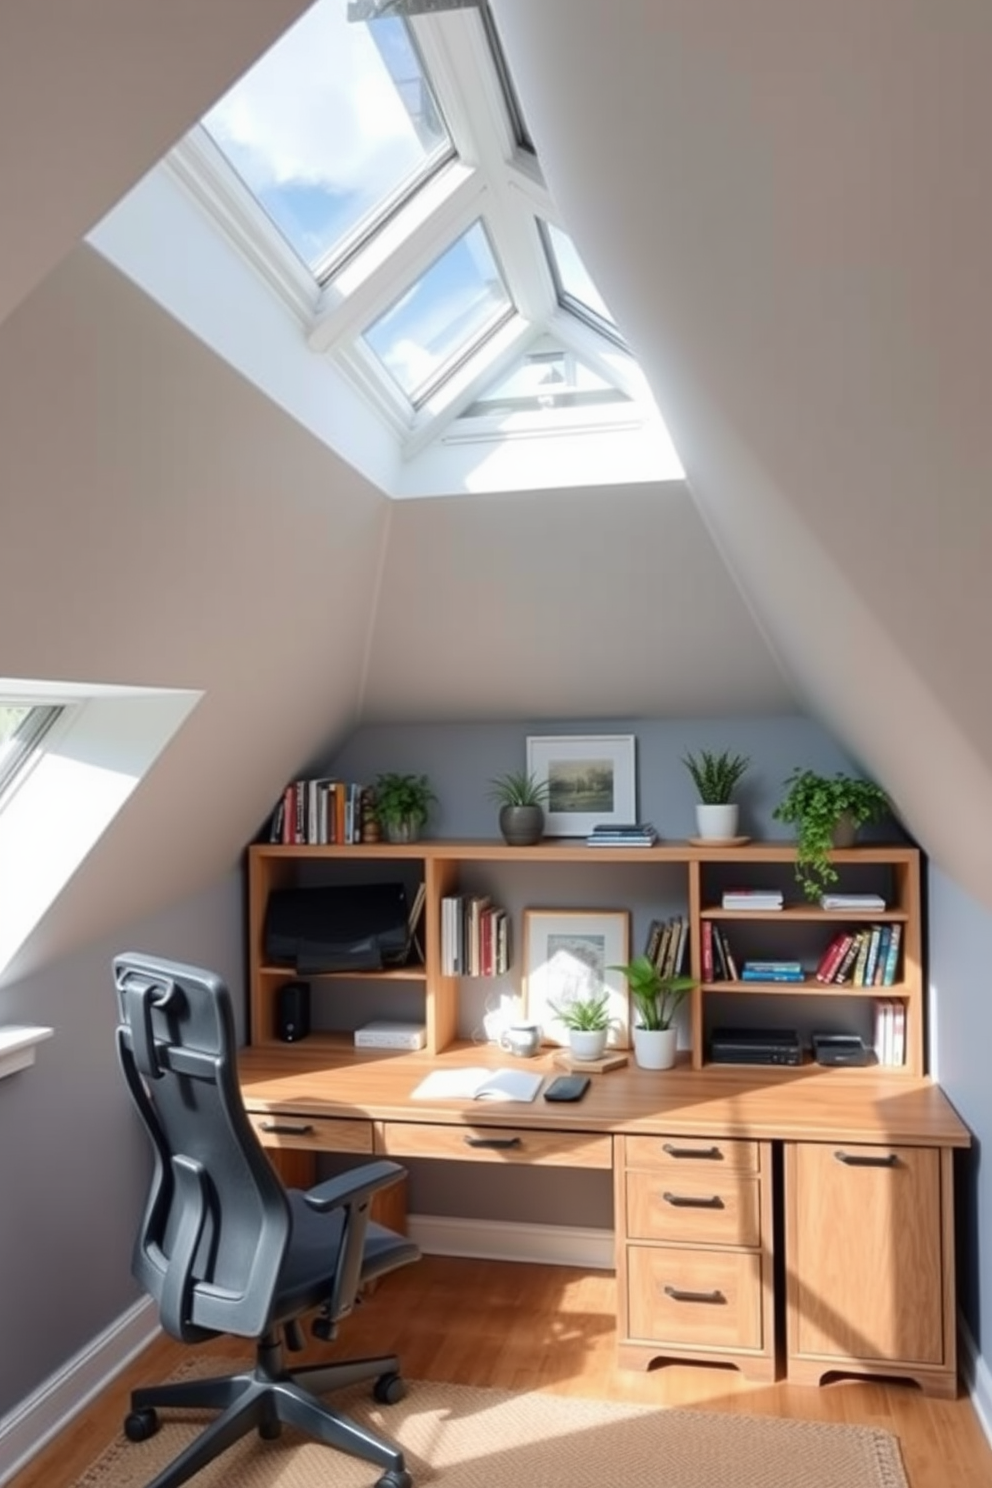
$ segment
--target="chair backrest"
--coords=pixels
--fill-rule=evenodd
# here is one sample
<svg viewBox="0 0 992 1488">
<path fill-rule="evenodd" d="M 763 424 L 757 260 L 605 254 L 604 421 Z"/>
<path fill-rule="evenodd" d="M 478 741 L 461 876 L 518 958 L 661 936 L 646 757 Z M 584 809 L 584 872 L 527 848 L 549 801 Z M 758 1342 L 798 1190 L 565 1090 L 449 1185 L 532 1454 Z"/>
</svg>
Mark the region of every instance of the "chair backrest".
<svg viewBox="0 0 992 1488">
<path fill-rule="evenodd" d="M 114 976 L 119 1008 L 118 1053 L 127 1084 L 154 1146 L 155 1167 L 147 1203 L 135 1244 L 132 1267 L 137 1280 L 157 1300 L 163 1327 L 174 1337 L 191 1343 L 224 1332 L 257 1339 L 266 1331 L 291 1227 L 289 1202 L 248 1121 L 237 1082 L 235 1030 L 228 987 L 212 972 L 138 953 L 124 953 L 114 958 Z"/>
</svg>

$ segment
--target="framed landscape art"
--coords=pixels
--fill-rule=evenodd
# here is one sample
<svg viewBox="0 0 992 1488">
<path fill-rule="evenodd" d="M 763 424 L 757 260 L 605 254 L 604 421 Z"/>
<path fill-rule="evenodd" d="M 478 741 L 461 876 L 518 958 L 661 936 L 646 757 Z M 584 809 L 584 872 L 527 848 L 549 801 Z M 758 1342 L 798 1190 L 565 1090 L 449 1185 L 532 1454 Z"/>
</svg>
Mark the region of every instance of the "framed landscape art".
<svg viewBox="0 0 992 1488">
<path fill-rule="evenodd" d="M 636 821 L 635 740 L 633 735 L 603 735 L 599 736 L 528 736 L 527 741 L 527 772 L 549 787 L 545 807 L 545 834 L 551 836 L 586 836 L 595 826 L 627 824 Z"/>
</svg>

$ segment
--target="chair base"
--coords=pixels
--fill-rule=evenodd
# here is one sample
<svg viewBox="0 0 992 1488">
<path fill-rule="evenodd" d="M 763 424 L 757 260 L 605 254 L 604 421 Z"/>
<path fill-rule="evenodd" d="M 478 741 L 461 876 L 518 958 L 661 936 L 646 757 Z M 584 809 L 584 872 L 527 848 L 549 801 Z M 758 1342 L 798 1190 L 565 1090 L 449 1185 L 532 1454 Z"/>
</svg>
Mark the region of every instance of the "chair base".
<svg viewBox="0 0 992 1488">
<path fill-rule="evenodd" d="M 281 1348 L 270 1339 L 260 1342 L 255 1368 L 238 1374 L 142 1387 L 131 1392 L 131 1413 L 125 1423 L 125 1433 L 133 1440 L 145 1439 L 158 1429 L 157 1408 L 212 1409 L 222 1412 L 146 1488 L 176 1488 L 254 1428 L 265 1439 L 279 1436 L 283 1422 L 334 1448 L 354 1455 L 385 1469 L 375 1488 L 411 1488 L 412 1481 L 400 1450 L 318 1398 L 321 1394 L 372 1379 L 383 1382 L 383 1391 L 376 1396 L 386 1401 L 400 1398 L 399 1360 L 392 1355 L 290 1369 L 283 1368 Z"/>
</svg>

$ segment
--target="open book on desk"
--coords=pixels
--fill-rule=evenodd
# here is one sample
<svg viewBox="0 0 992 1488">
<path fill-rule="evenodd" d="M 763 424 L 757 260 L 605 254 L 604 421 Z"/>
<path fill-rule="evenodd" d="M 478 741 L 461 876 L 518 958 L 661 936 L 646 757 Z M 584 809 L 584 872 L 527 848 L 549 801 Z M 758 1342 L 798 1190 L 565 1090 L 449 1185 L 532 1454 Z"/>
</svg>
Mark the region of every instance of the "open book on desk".
<svg viewBox="0 0 992 1488">
<path fill-rule="evenodd" d="M 543 1082 L 543 1075 L 509 1068 L 495 1070 L 478 1067 L 433 1070 L 411 1093 L 412 1099 L 446 1099 L 479 1100 L 495 1102 L 529 1102 L 534 1100 Z"/>
</svg>

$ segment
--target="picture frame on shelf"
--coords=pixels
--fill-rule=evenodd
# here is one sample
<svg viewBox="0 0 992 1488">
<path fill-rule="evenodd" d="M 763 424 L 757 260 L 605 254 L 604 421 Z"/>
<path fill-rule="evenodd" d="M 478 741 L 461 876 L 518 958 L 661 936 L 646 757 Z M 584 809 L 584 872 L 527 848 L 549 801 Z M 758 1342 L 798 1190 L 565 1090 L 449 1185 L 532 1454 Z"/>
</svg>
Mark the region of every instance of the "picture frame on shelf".
<svg viewBox="0 0 992 1488">
<path fill-rule="evenodd" d="M 601 910 L 525 909 L 523 915 L 523 962 L 522 987 L 525 1018 L 541 1025 L 543 1043 L 568 1046 L 568 1031 L 551 1006 L 596 995 L 600 991 L 607 993 L 610 1022 L 608 1048 L 630 1048 L 630 1014 L 627 982 L 622 973 L 612 968 L 629 961 L 630 916 L 628 911 Z"/>
<path fill-rule="evenodd" d="M 527 773 L 548 786 L 545 804 L 545 835 L 586 837 L 595 826 L 627 824 L 637 821 L 635 735 L 588 735 L 584 736 L 528 736 L 526 741 Z"/>
</svg>

